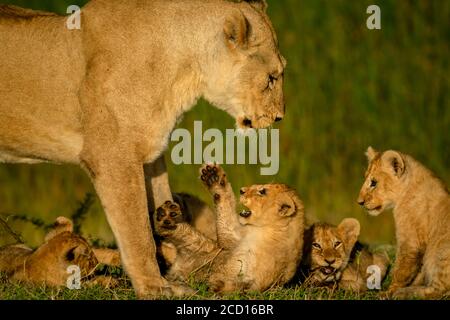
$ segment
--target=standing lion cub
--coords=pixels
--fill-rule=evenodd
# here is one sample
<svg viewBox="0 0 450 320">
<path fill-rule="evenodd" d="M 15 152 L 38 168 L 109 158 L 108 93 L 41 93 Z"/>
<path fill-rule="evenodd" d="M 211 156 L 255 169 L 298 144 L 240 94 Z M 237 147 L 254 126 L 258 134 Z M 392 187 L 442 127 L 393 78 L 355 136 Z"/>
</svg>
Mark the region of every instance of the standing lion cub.
<svg viewBox="0 0 450 320">
<path fill-rule="evenodd" d="M 393 209 L 396 229 L 397 247 L 396 263 L 393 272 L 393 279 L 389 291 L 395 298 L 438 298 L 450 290 L 450 197 L 449 192 L 444 183 L 429 170 L 410 156 L 396 151 L 377 152 L 369 146 L 366 153 L 370 164 L 365 175 L 366 180 L 360 192 L 358 203 L 362 206 L 372 215 L 379 215 L 383 210 Z"/>
<path fill-rule="evenodd" d="M 206 280 L 214 291 L 227 292 L 239 290 L 265 290 L 276 284 L 281 285 L 291 280 L 295 273 L 299 263 L 303 244 L 304 208 L 295 191 L 282 184 L 256 185 L 240 190 L 241 195 L 240 202 L 248 209 L 237 215 L 235 208 L 236 203 L 232 189 L 221 167 L 208 165 L 201 169 L 201 179 L 213 195 L 217 213 L 216 227 L 217 231 L 217 242 L 206 237 L 188 224 L 183 222 L 177 223 L 177 217 L 181 214 L 178 205 L 171 203 L 166 203 L 156 211 L 154 218 L 156 232 L 177 247 L 177 256 L 166 277 L 171 280 L 185 280 L 191 275 L 198 280 Z M 168 223 L 167 217 L 173 218 L 174 223 Z"/>
</svg>

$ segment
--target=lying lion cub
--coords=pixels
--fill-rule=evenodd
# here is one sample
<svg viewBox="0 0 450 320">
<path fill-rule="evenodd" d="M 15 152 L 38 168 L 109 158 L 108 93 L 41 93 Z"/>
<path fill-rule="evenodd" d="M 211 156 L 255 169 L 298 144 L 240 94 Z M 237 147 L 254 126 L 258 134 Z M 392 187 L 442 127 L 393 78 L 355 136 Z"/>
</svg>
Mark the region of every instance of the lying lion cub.
<svg viewBox="0 0 450 320">
<path fill-rule="evenodd" d="M 81 273 L 81 277 L 86 277 L 92 273 L 98 263 L 96 257 L 89 244 L 81 237 L 72 232 L 72 221 L 63 217 L 59 217 L 56 222 L 54 228 L 46 235 L 44 244 L 34 251 L 24 245 L 12 245 L 0 248 L 0 272 L 5 272 L 9 279 L 34 283 L 44 283 L 51 286 L 61 286 L 65 285 L 69 276 L 67 270 L 70 265 L 77 265 L 80 269 Z"/>
<path fill-rule="evenodd" d="M 166 276 L 171 280 L 185 280 L 191 275 L 198 280 L 207 280 L 212 290 L 223 292 L 242 290 L 264 290 L 276 284 L 282 285 L 288 282 L 294 275 L 300 260 L 303 243 L 304 213 L 303 205 L 296 192 L 284 185 L 279 184 L 255 185 L 248 188 L 242 188 L 240 202 L 249 209 L 237 216 L 235 209 L 236 203 L 232 189 L 222 168 L 216 165 L 206 165 L 201 170 L 201 179 L 214 197 L 217 217 L 216 225 L 217 231 L 217 241 L 211 240 L 185 222 L 177 223 L 177 217 L 181 214 L 178 206 L 174 203 L 167 203 L 157 209 L 154 218 L 156 232 L 177 247 L 177 258 Z M 166 223 L 167 217 L 171 218 L 174 223 Z"/>
<path fill-rule="evenodd" d="M 357 219 L 346 218 L 336 227 L 326 223 L 315 223 L 310 228 L 305 231 L 304 256 L 302 271 L 308 282 L 315 286 L 320 286 L 337 285 L 337 287 L 342 289 L 363 292 L 367 290 L 367 279 L 370 273 L 367 273 L 368 267 L 374 265 L 379 267 L 380 275 L 380 280 L 384 280 L 389 263 L 387 256 L 380 253 L 371 253 L 368 248 L 357 241 L 360 231 L 360 224 Z"/>
<path fill-rule="evenodd" d="M 444 183 L 425 167 L 410 156 L 396 151 L 377 152 L 369 146 L 367 153 L 369 165 L 365 175 L 365 181 L 360 193 L 358 201 L 371 215 L 379 215 L 383 210 L 393 209 L 396 229 L 397 251 L 392 283 L 388 292 L 395 298 L 438 298 L 450 290 L 450 197 L 449 192 Z"/>
</svg>

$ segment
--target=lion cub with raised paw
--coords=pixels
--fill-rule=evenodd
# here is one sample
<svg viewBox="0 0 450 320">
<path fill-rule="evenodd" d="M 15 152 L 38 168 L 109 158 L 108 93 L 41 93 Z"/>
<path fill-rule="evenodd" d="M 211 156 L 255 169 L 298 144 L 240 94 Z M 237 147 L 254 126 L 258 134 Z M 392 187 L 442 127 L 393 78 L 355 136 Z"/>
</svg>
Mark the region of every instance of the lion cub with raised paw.
<svg viewBox="0 0 450 320">
<path fill-rule="evenodd" d="M 337 227 L 326 223 L 315 223 L 305 231 L 305 235 L 304 252 L 301 271 L 306 283 L 316 286 L 336 286 L 341 289 L 362 292 L 367 290 L 367 280 L 371 273 L 368 273 L 368 267 L 373 266 L 378 267 L 380 284 L 384 278 L 388 269 L 389 261 L 386 254 L 370 252 L 367 247 L 358 242 L 358 238 L 360 233 L 360 224 L 357 219 L 347 218 L 342 221 Z"/>
<path fill-rule="evenodd" d="M 304 206 L 295 191 L 282 184 L 257 185 L 241 189 L 240 202 L 248 209 L 236 214 L 236 201 L 231 187 L 222 168 L 217 165 L 206 165 L 201 168 L 201 179 L 214 198 L 217 218 L 216 225 L 217 241 L 211 240 L 185 222 L 177 223 L 177 216 L 181 212 L 175 203 L 167 203 L 158 209 L 154 217 L 156 232 L 175 245 L 178 252 L 177 257 L 168 274 L 169 279 L 186 280 L 191 274 L 197 280 L 206 280 L 213 291 L 220 292 L 230 292 L 240 290 L 266 290 L 272 286 L 285 284 L 293 278 L 300 261 L 303 244 L 304 214 Z M 173 223 L 158 221 L 158 213 L 167 212 L 166 216 L 172 217 Z"/>
<path fill-rule="evenodd" d="M 14 280 L 39 284 L 44 284 L 52 286 L 65 286 L 69 275 L 67 270 L 69 266 L 75 265 L 79 267 L 81 272 L 81 277 L 85 278 L 93 272 L 97 265 L 98 261 L 91 247 L 86 240 L 72 232 L 73 227 L 72 222 L 68 219 L 63 217 L 59 217 L 56 222 L 54 228 L 46 235 L 44 244 L 34 251 L 24 245 L 12 245 L 0 248 L 0 272 L 4 272 L 10 280 Z"/>
<path fill-rule="evenodd" d="M 414 298 L 438 298 L 450 293 L 450 197 L 449 192 L 443 182 L 424 166 L 410 156 L 397 151 L 378 152 L 369 146 L 366 154 L 369 161 L 369 165 L 365 175 L 365 181 L 360 193 L 358 201 L 371 215 L 379 215 L 383 210 L 393 209 L 396 230 L 397 246 L 396 262 L 393 271 L 393 279 L 388 293 L 397 299 Z"/>
</svg>

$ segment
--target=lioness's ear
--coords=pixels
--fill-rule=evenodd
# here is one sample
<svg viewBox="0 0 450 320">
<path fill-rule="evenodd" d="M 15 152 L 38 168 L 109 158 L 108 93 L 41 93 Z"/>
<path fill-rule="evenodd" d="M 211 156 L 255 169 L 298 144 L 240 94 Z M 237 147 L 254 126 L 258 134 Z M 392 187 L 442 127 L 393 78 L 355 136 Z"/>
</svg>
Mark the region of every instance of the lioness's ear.
<svg viewBox="0 0 450 320">
<path fill-rule="evenodd" d="M 403 158 L 401 154 L 395 151 L 387 151 L 383 153 L 382 158 L 382 162 L 385 167 L 391 170 L 393 170 L 394 176 L 395 174 L 398 178 L 402 176 L 405 170 L 405 163 Z"/>
<path fill-rule="evenodd" d="M 52 228 L 47 234 L 45 238 L 46 243 L 48 241 L 57 235 L 64 232 L 73 232 L 73 224 L 71 220 L 65 217 L 58 217 Z"/>
<path fill-rule="evenodd" d="M 250 5 L 258 10 L 259 10 L 265 13 L 267 11 L 268 5 L 266 1 L 267 0 L 244 0 L 244 2 L 246 2 L 250 4 Z"/>
<path fill-rule="evenodd" d="M 250 31 L 250 25 L 248 20 L 240 10 L 237 10 L 225 20 L 224 30 L 226 45 L 231 49 L 235 49 L 237 48 L 242 49 L 246 49 L 248 46 Z"/>
<path fill-rule="evenodd" d="M 338 227 L 338 231 L 341 236 L 343 239 L 345 244 L 348 244 L 351 248 L 355 244 L 359 236 L 360 232 L 360 225 L 359 221 L 353 218 L 346 218 L 340 223 Z"/>
<path fill-rule="evenodd" d="M 369 162 L 371 162 L 378 154 L 378 152 L 370 146 L 369 146 L 365 154 L 366 154 L 367 157 Z"/>
</svg>

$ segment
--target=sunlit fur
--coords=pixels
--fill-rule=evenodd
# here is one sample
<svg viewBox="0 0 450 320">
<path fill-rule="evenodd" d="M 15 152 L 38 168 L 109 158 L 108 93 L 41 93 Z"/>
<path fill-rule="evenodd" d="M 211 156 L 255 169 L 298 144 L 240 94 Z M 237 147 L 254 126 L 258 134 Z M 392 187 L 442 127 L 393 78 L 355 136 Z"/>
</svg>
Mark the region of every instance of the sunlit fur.
<svg viewBox="0 0 450 320">
<path fill-rule="evenodd" d="M 385 210 L 392 208 L 396 227 L 397 251 L 392 283 L 389 291 L 395 298 L 411 298 L 415 296 L 421 298 L 433 298 L 440 297 L 450 290 L 450 198 L 448 190 L 442 181 L 424 166 L 410 156 L 400 152 L 391 150 L 379 153 L 370 147 L 367 152 L 369 163 L 368 169 L 365 175 L 366 179 L 360 192 L 358 202 L 372 214 L 378 214 Z M 375 187 L 373 180 L 378 181 Z"/>
</svg>

